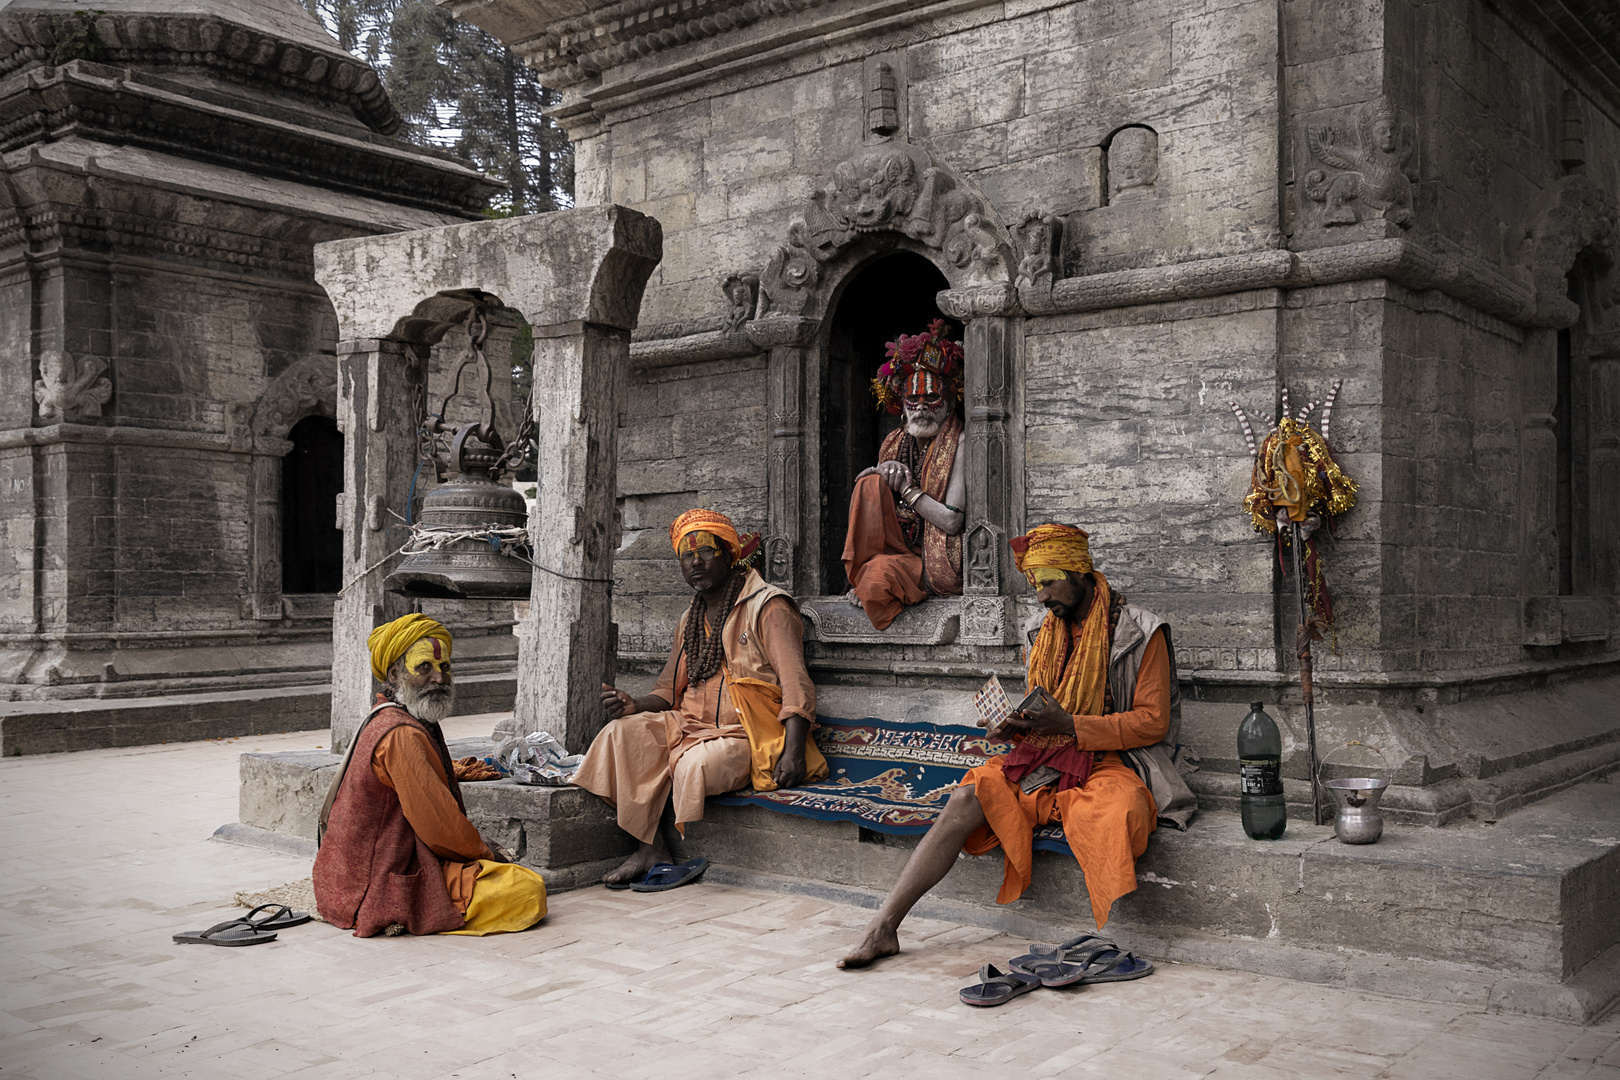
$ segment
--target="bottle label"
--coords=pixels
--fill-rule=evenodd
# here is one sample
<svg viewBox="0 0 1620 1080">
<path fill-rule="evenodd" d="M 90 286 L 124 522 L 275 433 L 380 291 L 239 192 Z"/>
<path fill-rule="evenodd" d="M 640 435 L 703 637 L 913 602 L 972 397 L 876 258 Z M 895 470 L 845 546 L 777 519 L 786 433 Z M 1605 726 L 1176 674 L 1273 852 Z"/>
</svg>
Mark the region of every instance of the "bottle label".
<svg viewBox="0 0 1620 1080">
<path fill-rule="evenodd" d="M 1241 793 L 1245 795 L 1266 796 L 1274 796 L 1284 793 L 1280 773 L 1280 757 L 1240 758 L 1240 775 Z"/>
</svg>

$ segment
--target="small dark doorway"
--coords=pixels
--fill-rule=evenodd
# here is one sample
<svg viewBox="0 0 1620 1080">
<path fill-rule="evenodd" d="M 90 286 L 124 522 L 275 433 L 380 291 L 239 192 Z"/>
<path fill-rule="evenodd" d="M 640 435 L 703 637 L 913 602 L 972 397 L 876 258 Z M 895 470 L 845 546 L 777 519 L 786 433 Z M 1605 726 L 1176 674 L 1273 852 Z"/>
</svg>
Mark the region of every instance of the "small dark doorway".
<svg viewBox="0 0 1620 1080">
<path fill-rule="evenodd" d="M 337 527 L 336 497 L 343 489 L 343 437 L 334 419 L 317 415 L 300 420 L 288 434 L 294 448 L 283 458 L 282 485 L 282 588 L 285 593 L 337 593 L 341 587 L 342 536 Z"/>
<path fill-rule="evenodd" d="M 943 274 L 925 258 L 907 251 L 881 257 L 857 273 L 844 288 L 833 313 L 828 353 L 820 387 L 821 415 L 821 582 L 824 592 L 838 592 L 850 588 L 841 561 L 848 524 L 848 510 L 856 475 L 875 463 L 883 439 L 900 421 L 878 410 L 869 385 L 886 358 L 885 345 L 901 334 L 919 334 L 935 319 L 946 318 L 935 303 L 936 294 L 950 286 Z M 962 340 L 962 324 L 946 317 L 954 339 Z"/>
</svg>

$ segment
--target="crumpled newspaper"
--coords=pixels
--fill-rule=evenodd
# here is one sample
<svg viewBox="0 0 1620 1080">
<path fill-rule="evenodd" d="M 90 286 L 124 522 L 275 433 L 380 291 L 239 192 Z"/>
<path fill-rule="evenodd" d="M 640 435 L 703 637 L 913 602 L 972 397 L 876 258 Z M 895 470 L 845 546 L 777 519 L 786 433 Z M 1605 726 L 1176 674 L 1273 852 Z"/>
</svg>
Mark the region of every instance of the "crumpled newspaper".
<svg viewBox="0 0 1620 1080">
<path fill-rule="evenodd" d="M 496 747 L 494 758 L 496 765 L 513 778 L 516 783 L 539 786 L 565 786 L 583 760 L 583 755 L 572 754 L 548 732 L 542 731 L 522 736 L 515 735 L 502 740 Z"/>
</svg>

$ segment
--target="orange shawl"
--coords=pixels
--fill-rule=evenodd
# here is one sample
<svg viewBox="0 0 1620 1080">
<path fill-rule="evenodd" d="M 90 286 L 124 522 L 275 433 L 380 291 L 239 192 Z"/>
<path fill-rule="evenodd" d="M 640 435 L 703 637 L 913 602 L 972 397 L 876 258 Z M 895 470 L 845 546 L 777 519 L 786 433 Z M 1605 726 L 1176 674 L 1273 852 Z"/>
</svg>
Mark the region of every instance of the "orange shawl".
<svg viewBox="0 0 1620 1080">
<path fill-rule="evenodd" d="M 1076 647 L 1074 662 L 1068 662 L 1070 635 L 1062 619 L 1048 612 L 1030 650 L 1027 667 L 1027 680 L 1030 686 L 1040 686 L 1048 690 L 1064 710 L 1076 715 L 1102 715 L 1108 674 L 1110 586 L 1101 571 L 1092 570 L 1095 581 L 1094 596 L 1084 621 Z"/>
<path fill-rule="evenodd" d="M 961 535 L 948 536 L 930 522 L 923 519 L 922 554 L 928 588 L 934 595 L 947 596 L 959 595 L 962 591 L 961 562 Z M 952 412 L 930 444 L 924 458 L 922 476 L 914 478 L 930 498 L 944 505 L 945 498 L 962 428 L 962 419 Z M 906 431 L 903 425 L 886 436 L 880 451 L 879 461 L 897 460 L 900 441 Z"/>
</svg>

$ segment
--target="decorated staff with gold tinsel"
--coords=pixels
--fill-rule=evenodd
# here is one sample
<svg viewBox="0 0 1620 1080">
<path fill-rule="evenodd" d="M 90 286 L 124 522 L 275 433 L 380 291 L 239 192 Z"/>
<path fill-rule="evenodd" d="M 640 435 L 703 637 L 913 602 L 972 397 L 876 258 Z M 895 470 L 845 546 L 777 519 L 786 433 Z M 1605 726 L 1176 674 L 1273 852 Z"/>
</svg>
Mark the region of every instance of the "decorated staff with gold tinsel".
<svg viewBox="0 0 1620 1080">
<path fill-rule="evenodd" d="M 1285 547 L 1289 550 L 1294 572 L 1298 605 L 1299 627 L 1296 645 L 1306 719 L 1314 823 L 1321 823 L 1321 802 L 1314 720 L 1311 643 L 1333 628 L 1332 600 L 1322 570 L 1322 556 L 1317 534 L 1325 523 L 1331 533 L 1334 520 L 1355 506 L 1357 486 L 1340 468 L 1327 443 L 1333 405 L 1343 380 L 1333 383 L 1325 403 L 1311 401 L 1291 417 L 1287 388 L 1282 391 L 1279 419 L 1258 446 L 1248 417 L 1235 401 L 1228 403 L 1240 422 L 1253 462 L 1250 488 L 1242 504 L 1256 530 L 1277 537 L 1279 564 Z M 1308 418 L 1318 407 L 1322 408 L 1320 433 L 1308 425 Z"/>
</svg>

